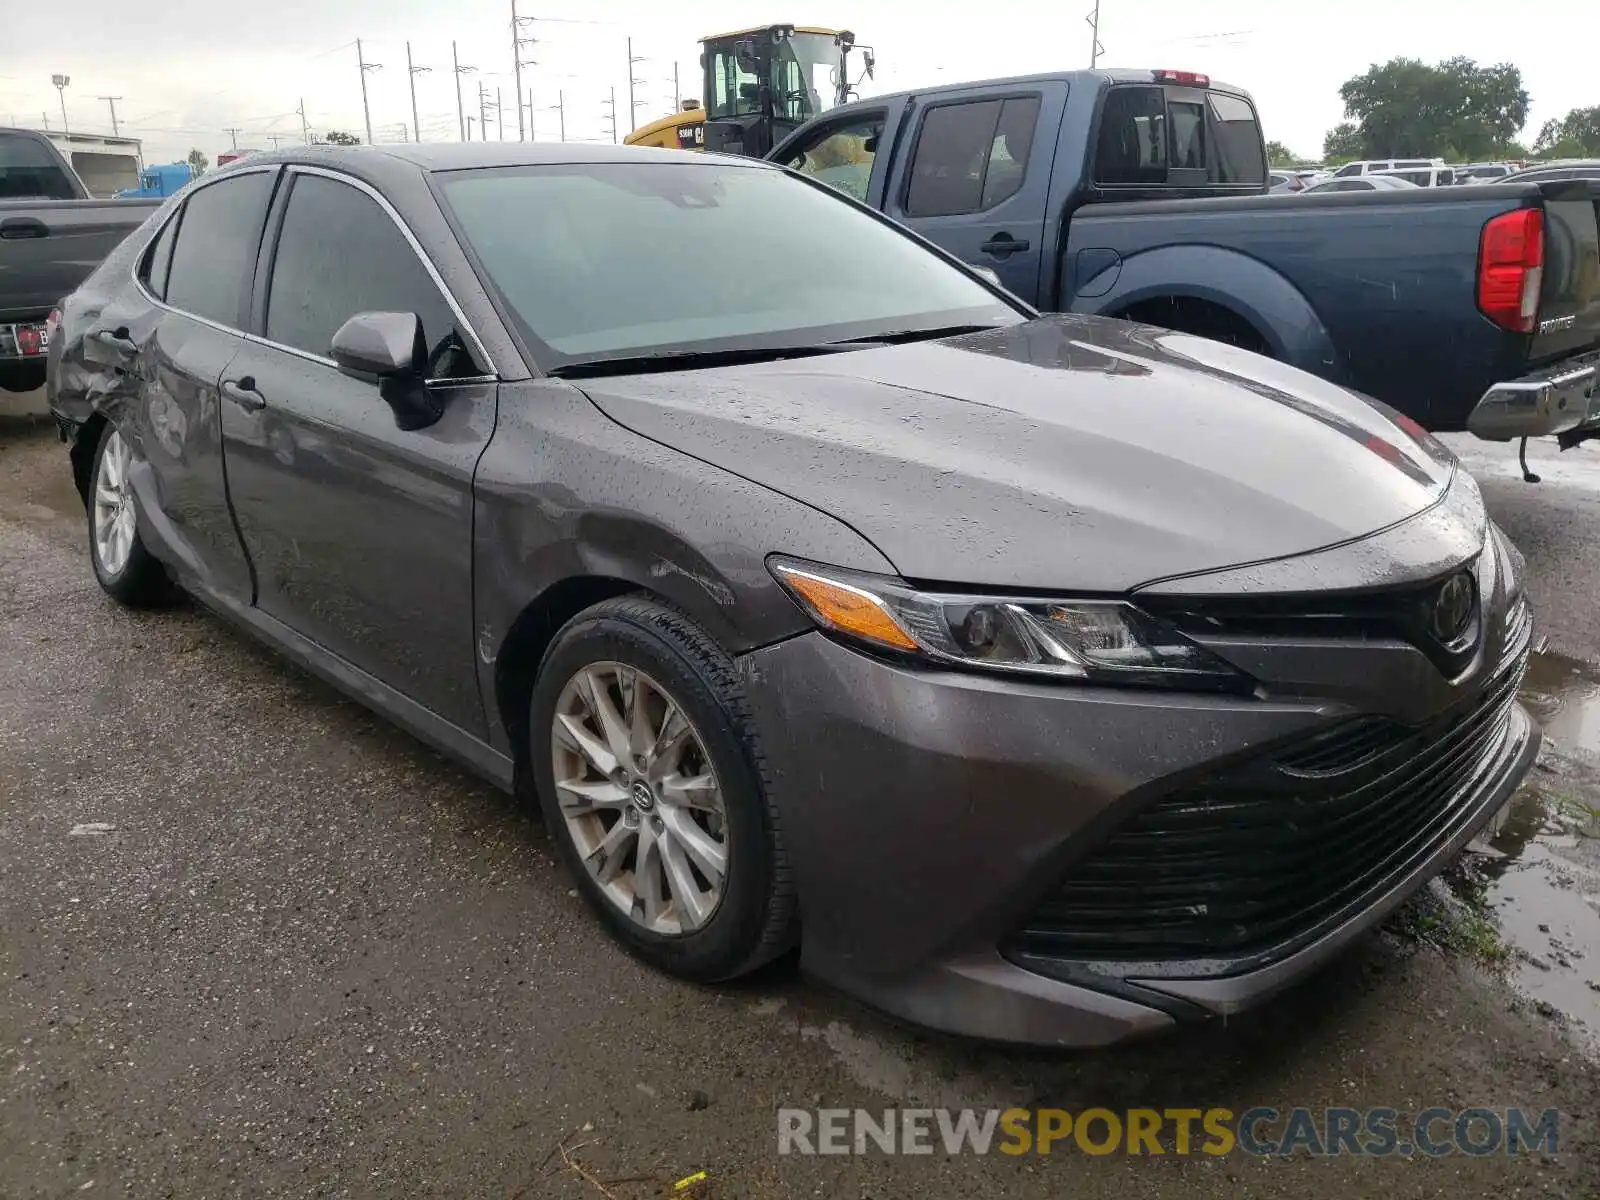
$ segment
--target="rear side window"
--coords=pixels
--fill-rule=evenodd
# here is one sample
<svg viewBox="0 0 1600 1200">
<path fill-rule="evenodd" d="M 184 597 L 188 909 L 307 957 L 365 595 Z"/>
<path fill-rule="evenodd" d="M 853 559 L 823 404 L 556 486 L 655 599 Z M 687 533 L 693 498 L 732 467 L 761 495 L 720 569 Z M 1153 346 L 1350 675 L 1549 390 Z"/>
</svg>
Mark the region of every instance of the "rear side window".
<svg viewBox="0 0 1600 1200">
<path fill-rule="evenodd" d="M 1167 145 L 1165 95 L 1160 87 L 1134 87 L 1110 88 L 1104 101 L 1097 147 L 1095 179 L 1100 184 L 1164 184 L 1167 176 Z"/>
<path fill-rule="evenodd" d="M 185 204 L 181 226 L 172 252 L 164 299 L 173 308 L 232 327 L 240 326 L 241 303 L 253 272 L 273 180 L 273 173 L 259 171 L 222 180 L 194 191 Z"/>
<path fill-rule="evenodd" d="M 47 199 L 74 199 L 77 195 L 70 179 L 48 146 L 32 136 L 0 133 L 0 200 Z"/>
<path fill-rule="evenodd" d="M 420 318 L 429 352 L 428 377 L 441 378 L 474 373 L 455 315 L 394 220 L 374 199 L 353 186 L 318 175 L 297 175 L 293 185 L 277 243 L 267 301 L 265 336 L 271 341 L 326 358 L 335 332 L 351 317 L 362 311 L 414 312 Z"/>
<path fill-rule="evenodd" d="M 140 277 L 150 292 L 158 298 L 165 299 L 173 248 L 179 221 L 176 213 L 164 226 L 147 253 L 141 270 Z"/>
<path fill-rule="evenodd" d="M 930 108 L 922 124 L 912 162 L 906 209 L 907 216 L 950 216 L 983 211 L 1016 194 L 1022 184 L 1040 109 L 1040 98 L 1033 96 L 940 105 Z"/>
</svg>

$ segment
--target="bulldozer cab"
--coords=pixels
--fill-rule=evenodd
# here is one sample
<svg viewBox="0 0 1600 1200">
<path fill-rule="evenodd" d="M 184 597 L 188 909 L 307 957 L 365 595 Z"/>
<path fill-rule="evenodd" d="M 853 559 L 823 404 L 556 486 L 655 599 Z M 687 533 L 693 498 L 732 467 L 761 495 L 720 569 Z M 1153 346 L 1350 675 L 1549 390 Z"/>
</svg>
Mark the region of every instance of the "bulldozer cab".
<svg viewBox="0 0 1600 1200">
<path fill-rule="evenodd" d="M 848 57 L 856 42 L 850 31 L 775 25 L 702 39 L 705 109 L 703 139 L 704 150 L 755 156 L 765 155 L 777 142 L 805 122 L 850 98 Z M 866 73 L 871 74 L 872 56 L 863 50 Z"/>
</svg>

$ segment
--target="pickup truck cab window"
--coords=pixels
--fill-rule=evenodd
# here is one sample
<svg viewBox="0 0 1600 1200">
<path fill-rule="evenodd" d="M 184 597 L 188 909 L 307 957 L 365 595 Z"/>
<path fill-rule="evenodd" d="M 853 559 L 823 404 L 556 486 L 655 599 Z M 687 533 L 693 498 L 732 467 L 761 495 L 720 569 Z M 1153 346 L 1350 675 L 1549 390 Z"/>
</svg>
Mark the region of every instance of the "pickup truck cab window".
<svg viewBox="0 0 1600 1200">
<path fill-rule="evenodd" d="M 19 134 L 0 133 L 0 200 L 46 199 L 51 200 L 72 200 L 81 194 L 74 188 L 71 180 L 44 144 L 36 137 Z"/>
<path fill-rule="evenodd" d="M 1162 88 L 1153 86 L 1113 87 L 1107 92 L 1103 106 L 1095 160 L 1095 181 L 1102 185 L 1165 184 L 1168 167 L 1165 96 Z"/>
<path fill-rule="evenodd" d="M 912 160 L 905 210 L 908 216 L 949 216 L 983 211 L 1014 195 L 1021 187 L 1041 104 L 1038 95 L 937 105 L 929 108 L 923 118 Z"/>
<path fill-rule="evenodd" d="M 477 374 L 454 313 L 398 227 L 377 202 L 354 186 L 317 174 L 295 174 L 277 240 L 268 291 L 264 328 L 267 340 L 319 357 L 328 356 L 333 335 L 351 316 L 364 311 L 414 312 L 420 318 L 428 351 L 428 378 Z"/>
<path fill-rule="evenodd" d="M 1212 154 L 1208 164 L 1211 181 L 1227 184 L 1260 184 L 1263 180 L 1266 165 L 1262 157 L 1259 121 L 1251 104 L 1242 97 L 1212 90 L 1207 96 L 1215 131 Z"/>
<path fill-rule="evenodd" d="M 197 188 L 185 202 L 163 298 L 171 308 L 232 328 L 242 327 L 241 308 L 253 270 L 275 173 L 255 170 Z"/>
<path fill-rule="evenodd" d="M 833 187 L 863 202 L 867 200 L 870 179 L 886 115 L 879 111 L 856 116 L 849 121 L 819 130 L 813 138 L 796 148 L 783 165 Z"/>
</svg>

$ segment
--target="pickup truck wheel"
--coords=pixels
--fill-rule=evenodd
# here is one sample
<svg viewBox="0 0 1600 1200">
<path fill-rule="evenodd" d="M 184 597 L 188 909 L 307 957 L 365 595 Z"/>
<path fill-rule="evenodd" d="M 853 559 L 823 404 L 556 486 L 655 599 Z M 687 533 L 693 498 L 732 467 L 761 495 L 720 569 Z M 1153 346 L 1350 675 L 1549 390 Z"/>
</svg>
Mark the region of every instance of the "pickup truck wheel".
<svg viewBox="0 0 1600 1200">
<path fill-rule="evenodd" d="M 784 951 L 793 940 L 793 887 L 755 723 L 730 658 L 708 635 L 675 610 L 635 595 L 601 602 L 579 614 L 559 632 L 542 662 L 530 703 L 530 766 L 547 827 L 590 905 L 620 942 L 649 964 L 681 978 L 710 982 L 745 974 Z"/>
<path fill-rule="evenodd" d="M 131 448 L 114 425 L 105 424 L 96 454 L 87 507 L 90 557 L 99 586 L 120 603 L 131 608 L 155 607 L 171 600 L 174 589 L 163 565 L 148 552 L 140 537 L 130 475 L 133 459 Z"/>
</svg>

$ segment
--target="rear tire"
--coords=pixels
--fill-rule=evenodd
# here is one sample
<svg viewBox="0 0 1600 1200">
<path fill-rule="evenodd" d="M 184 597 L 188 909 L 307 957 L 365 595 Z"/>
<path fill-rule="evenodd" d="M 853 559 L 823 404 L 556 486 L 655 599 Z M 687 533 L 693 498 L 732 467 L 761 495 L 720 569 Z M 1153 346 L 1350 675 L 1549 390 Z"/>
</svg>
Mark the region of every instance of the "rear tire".
<svg viewBox="0 0 1600 1200">
<path fill-rule="evenodd" d="M 114 425 L 108 422 L 103 426 L 94 458 L 86 504 L 90 558 L 97 579 L 104 592 L 129 609 L 157 607 L 170 603 L 176 591 L 163 565 L 146 548 L 139 533 L 137 513 L 129 473 L 134 460 L 131 448 Z"/>
<path fill-rule="evenodd" d="M 779 820 L 754 719 L 730 657 L 700 628 L 676 610 L 635 595 L 600 602 L 576 616 L 555 636 L 533 686 L 528 744 L 535 789 L 549 830 L 587 901 L 617 940 L 650 965 L 681 978 L 706 983 L 751 972 L 788 948 L 794 940 L 794 891 Z"/>
</svg>

